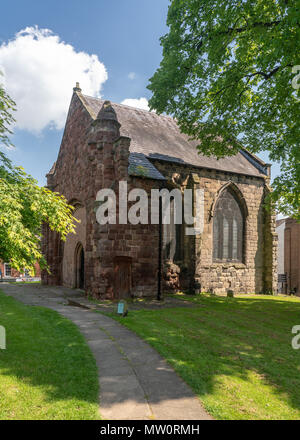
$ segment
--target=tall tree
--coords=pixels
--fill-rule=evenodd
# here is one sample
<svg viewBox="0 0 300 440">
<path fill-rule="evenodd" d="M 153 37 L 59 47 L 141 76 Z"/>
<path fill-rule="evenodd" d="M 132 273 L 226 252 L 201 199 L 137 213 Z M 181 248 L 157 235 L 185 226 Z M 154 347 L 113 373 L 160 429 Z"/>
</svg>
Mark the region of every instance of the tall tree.
<svg viewBox="0 0 300 440">
<path fill-rule="evenodd" d="M 58 232 L 64 241 L 68 233 L 74 232 L 74 219 L 72 215 L 73 208 L 68 205 L 64 197 L 46 188 L 39 187 L 36 181 L 20 167 L 14 167 L 3 151 L 0 151 L 0 260 L 9 261 L 14 268 L 21 270 L 25 267 L 32 271 L 34 263 L 38 261 L 43 269 L 48 266 L 41 252 L 41 235 L 43 222 L 47 222 L 52 230 Z M 0 84 L 0 145 L 5 146 L 10 145 L 9 135 L 11 132 L 9 127 L 14 121 L 12 113 L 15 108 L 15 104 Z"/>
<path fill-rule="evenodd" d="M 151 79 L 148 87 L 153 93 L 149 106 L 160 113 L 166 112 L 176 117 L 182 131 L 199 141 L 199 150 L 204 154 L 219 157 L 236 154 L 242 144 L 252 153 L 267 151 L 271 160 L 281 162 L 281 175 L 274 180 L 272 196 L 280 212 L 300 218 L 300 162 L 299 131 L 300 101 L 299 97 L 300 77 L 300 29 L 299 25 L 300 5 L 296 0 L 172 0 L 169 8 L 167 22 L 169 33 L 161 38 L 163 58 L 160 66 Z"/>
</svg>

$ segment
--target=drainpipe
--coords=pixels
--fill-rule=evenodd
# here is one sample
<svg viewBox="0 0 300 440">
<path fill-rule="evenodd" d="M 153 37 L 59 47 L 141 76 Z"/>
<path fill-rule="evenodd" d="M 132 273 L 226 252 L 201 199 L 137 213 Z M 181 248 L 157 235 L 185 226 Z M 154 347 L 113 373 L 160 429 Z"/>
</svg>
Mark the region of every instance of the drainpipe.
<svg viewBox="0 0 300 440">
<path fill-rule="evenodd" d="M 158 283 L 157 296 L 157 300 L 160 301 L 161 299 L 161 288 L 162 268 L 162 199 L 163 198 L 159 197 L 159 231 L 158 252 Z"/>
</svg>

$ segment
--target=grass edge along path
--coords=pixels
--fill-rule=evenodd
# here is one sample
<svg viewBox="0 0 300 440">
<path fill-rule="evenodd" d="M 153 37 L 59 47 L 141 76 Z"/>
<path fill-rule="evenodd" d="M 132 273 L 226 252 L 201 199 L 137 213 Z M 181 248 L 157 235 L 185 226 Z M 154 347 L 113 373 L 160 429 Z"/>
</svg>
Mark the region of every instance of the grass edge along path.
<svg viewBox="0 0 300 440">
<path fill-rule="evenodd" d="M 25 305 L 6 295 L 0 289 L 0 324 L 6 328 L 6 350 L 0 350 L 0 419 L 5 420 L 11 419 L 44 420 L 100 419 L 99 412 L 99 388 L 96 362 L 83 336 L 76 325 L 56 312 L 47 308 Z"/>
<path fill-rule="evenodd" d="M 109 315 L 140 336 L 158 351 L 184 380 L 189 384 L 210 414 L 216 419 L 300 419 L 300 350 L 293 350 L 291 346 L 292 335 L 291 330 L 293 325 L 300 325 L 300 299 L 279 297 L 252 295 L 232 298 L 201 296 L 183 296 L 181 298 L 195 303 L 195 308 L 180 308 L 153 310 L 129 311 L 127 318 L 121 318 L 111 313 Z"/>
</svg>

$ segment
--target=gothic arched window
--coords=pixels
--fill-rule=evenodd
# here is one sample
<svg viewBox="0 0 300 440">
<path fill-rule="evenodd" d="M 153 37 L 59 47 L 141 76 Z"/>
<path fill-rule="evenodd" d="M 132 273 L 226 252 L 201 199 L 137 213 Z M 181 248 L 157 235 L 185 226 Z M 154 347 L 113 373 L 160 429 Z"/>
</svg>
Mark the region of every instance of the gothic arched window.
<svg viewBox="0 0 300 440">
<path fill-rule="evenodd" d="M 231 189 L 225 189 L 221 194 L 215 206 L 213 220 L 213 259 L 215 262 L 222 261 L 229 261 L 242 262 L 244 253 L 244 235 L 245 223 L 244 215 L 239 202 Z"/>
</svg>

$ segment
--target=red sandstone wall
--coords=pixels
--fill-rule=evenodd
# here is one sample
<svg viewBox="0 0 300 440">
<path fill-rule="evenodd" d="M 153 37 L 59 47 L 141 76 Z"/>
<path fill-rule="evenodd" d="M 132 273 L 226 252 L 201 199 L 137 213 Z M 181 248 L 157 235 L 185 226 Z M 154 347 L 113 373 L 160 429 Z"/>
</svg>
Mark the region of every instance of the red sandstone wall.
<svg viewBox="0 0 300 440">
<path fill-rule="evenodd" d="M 59 237 L 45 226 L 43 236 L 43 250 L 51 269 L 51 274 L 43 273 L 43 282 L 47 284 L 63 284 L 71 286 L 74 278 L 74 265 L 72 261 L 77 242 L 81 241 L 84 247 L 85 255 L 85 288 L 87 292 L 95 296 L 114 297 L 115 257 L 126 257 L 132 260 L 132 294 L 139 295 L 154 294 L 157 284 L 158 242 L 158 225 L 107 225 L 101 226 L 97 223 L 95 212 L 97 192 L 102 188 L 109 188 L 115 184 L 114 188 L 118 196 L 118 180 L 128 180 L 128 191 L 133 187 L 141 186 L 150 191 L 155 186 L 156 182 L 128 177 L 128 161 L 130 138 L 119 138 L 117 124 L 108 122 L 107 127 L 99 126 L 95 123 L 91 125 L 92 120 L 74 93 L 70 109 L 54 175 L 48 176 L 48 187 L 63 194 L 70 203 L 78 203 L 83 206 L 86 212 L 86 218 L 79 227 L 77 236 L 68 237 L 63 246 L 59 246 Z"/>
<path fill-rule="evenodd" d="M 86 248 L 86 208 L 79 206 L 74 213 L 74 217 L 81 222 L 76 224 L 76 234 L 69 234 L 64 245 L 64 256 L 62 266 L 62 284 L 68 287 L 75 287 L 75 253 L 76 247 L 80 242 L 85 250 Z"/>
</svg>

